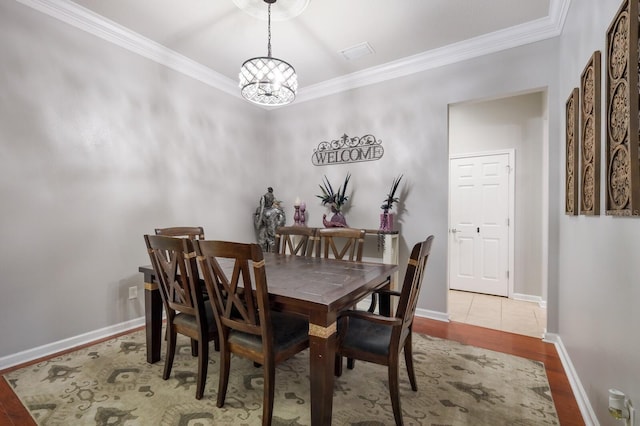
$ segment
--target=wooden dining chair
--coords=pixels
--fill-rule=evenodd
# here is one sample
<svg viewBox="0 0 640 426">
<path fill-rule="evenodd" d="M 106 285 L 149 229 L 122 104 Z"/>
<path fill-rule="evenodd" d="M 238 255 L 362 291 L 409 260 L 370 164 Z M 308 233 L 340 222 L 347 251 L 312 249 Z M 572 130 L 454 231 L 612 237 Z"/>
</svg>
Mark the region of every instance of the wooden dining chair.
<svg viewBox="0 0 640 426">
<path fill-rule="evenodd" d="M 199 239 L 201 240 L 205 238 L 204 230 L 203 227 L 197 226 L 182 226 L 178 227 L 156 228 L 154 233 L 157 235 L 175 237 L 183 238 L 187 238 L 192 240 Z"/>
<path fill-rule="evenodd" d="M 426 265 L 434 237 L 430 235 L 425 241 L 418 243 L 414 246 L 409 259 L 401 292 L 383 289 L 377 292 L 400 297 L 394 318 L 365 311 L 344 311 L 339 315 L 336 357 L 336 376 L 342 375 L 342 356 L 387 366 L 390 394 L 395 421 L 398 426 L 403 425 L 399 388 L 399 370 L 400 352 L 404 349 L 405 362 L 412 390 L 417 392 L 417 384 L 413 365 L 412 346 L 412 326 Z"/>
<path fill-rule="evenodd" d="M 365 236 L 366 231 L 364 229 L 348 228 L 343 228 L 338 227 L 334 228 L 319 228 L 317 231 L 317 240 L 316 257 L 333 258 L 343 260 L 358 261 L 362 261 Z"/>
<path fill-rule="evenodd" d="M 275 365 L 287 359 L 309 347 L 308 322 L 305 318 L 270 310 L 265 264 L 261 247 L 257 244 L 247 244 L 230 242 L 201 240 L 194 242 L 198 262 L 210 296 L 210 302 L 214 310 L 220 337 L 220 370 L 217 406 L 222 407 L 225 401 L 230 371 L 230 359 L 232 353 L 240 357 L 246 358 L 263 367 L 264 387 L 262 425 L 271 425 L 275 385 Z"/>
<path fill-rule="evenodd" d="M 213 340 L 215 344 L 215 349 L 219 350 L 218 332 L 212 307 L 204 299 L 191 239 L 185 238 L 177 238 L 165 236 L 145 235 L 144 237 L 148 252 L 159 284 L 160 292 L 166 313 L 167 331 L 167 347 L 163 377 L 164 381 L 169 378 L 171 371 L 175 354 L 177 333 L 190 337 L 197 346 L 198 366 L 196 392 L 196 399 L 201 399 L 203 395 L 207 371 L 209 348 L 209 342 Z"/>
<path fill-rule="evenodd" d="M 316 228 L 312 228 L 299 226 L 285 226 L 283 227 L 277 227 L 275 234 L 275 252 L 282 254 L 291 254 L 303 256 L 312 256 L 316 244 L 317 236 L 316 237 L 317 232 Z"/>
<path fill-rule="evenodd" d="M 364 229 L 341 227 L 335 227 L 333 228 L 319 228 L 317 232 L 317 244 L 315 249 L 317 257 L 330 258 L 360 262 L 362 261 L 363 251 L 366 232 Z M 354 367 L 354 360 L 349 357 L 348 362 L 349 369 Z M 371 296 L 372 300 L 370 306 L 375 306 L 376 301 L 374 293 Z"/>
<path fill-rule="evenodd" d="M 197 226 L 180 226 L 176 227 L 156 228 L 155 235 L 165 236 L 179 238 L 186 238 L 192 240 L 200 239 L 201 240 L 205 238 L 204 230 L 203 227 Z M 191 344 L 191 351 L 193 356 L 197 356 L 198 354 L 196 341 L 192 339 Z M 208 296 L 205 291 L 204 296 L 206 300 Z M 165 335 L 165 340 L 168 338 Z"/>
</svg>

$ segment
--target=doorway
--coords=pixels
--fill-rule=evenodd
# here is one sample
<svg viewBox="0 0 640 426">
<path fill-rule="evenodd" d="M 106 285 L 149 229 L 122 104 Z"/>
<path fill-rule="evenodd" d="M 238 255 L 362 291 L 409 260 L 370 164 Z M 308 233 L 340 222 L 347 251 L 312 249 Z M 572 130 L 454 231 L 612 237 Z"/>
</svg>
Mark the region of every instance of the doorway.
<svg viewBox="0 0 640 426">
<path fill-rule="evenodd" d="M 458 156 L 450 158 L 450 181 L 449 195 L 450 199 L 449 260 L 449 289 L 467 291 L 499 296 L 508 296 L 513 293 L 510 276 L 513 257 L 513 234 L 511 225 L 513 213 L 514 191 L 513 178 L 514 174 L 514 150 Z"/>
<path fill-rule="evenodd" d="M 479 276 L 491 276 L 495 282 L 508 280 L 507 290 L 493 291 L 473 286 L 465 288 L 460 286 L 452 276 L 455 271 L 471 275 L 471 263 L 455 265 L 449 258 L 448 284 L 450 289 L 459 288 L 470 292 L 468 298 L 485 293 L 501 294 L 496 301 L 487 305 L 503 307 L 504 300 L 530 303 L 544 310 L 537 314 L 546 316 L 546 306 L 548 226 L 547 217 L 548 199 L 548 142 L 547 96 L 545 92 L 535 92 L 497 99 L 461 103 L 449 105 L 449 157 L 452 162 L 450 170 L 450 187 L 454 183 L 455 160 L 459 158 L 508 152 L 513 152 L 513 163 L 510 163 L 513 182 L 513 214 L 508 220 L 512 235 L 508 240 L 512 248 L 511 264 L 504 268 L 497 256 L 501 247 L 496 239 L 483 240 L 477 234 L 484 235 L 482 226 L 469 227 L 468 231 L 475 231 L 475 241 L 467 234 L 466 251 L 485 249 L 485 254 L 481 252 L 482 268 L 476 267 L 472 272 L 483 271 Z M 449 225 L 448 252 L 450 257 L 456 237 L 465 237 L 454 224 L 454 199 L 450 188 L 449 199 L 450 220 Z M 516 315 L 521 307 L 503 309 Z M 466 211 L 475 211 L 479 208 L 466 206 Z M 510 323 L 509 319 L 502 318 L 503 322 Z M 450 304 L 448 311 L 453 312 Z"/>
</svg>

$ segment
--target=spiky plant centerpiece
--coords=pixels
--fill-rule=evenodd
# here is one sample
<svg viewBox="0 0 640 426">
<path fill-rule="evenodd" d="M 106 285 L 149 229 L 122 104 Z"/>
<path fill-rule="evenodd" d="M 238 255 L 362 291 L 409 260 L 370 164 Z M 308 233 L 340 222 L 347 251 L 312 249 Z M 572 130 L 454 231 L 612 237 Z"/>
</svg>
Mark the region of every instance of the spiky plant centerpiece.
<svg viewBox="0 0 640 426">
<path fill-rule="evenodd" d="M 400 182 L 402 179 L 403 175 L 399 175 L 399 176 L 393 179 L 392 184 L 390 190 L 381 207 L 383 211 L 381 218 L 380 230 L 387 231 L 391 231 L 393 227 L 392 219 L 391 219 L 389 211 L 393 208 L 393 203 L 399 202 L 399 198 L 396 195 Z"/>
<path fill-rule="evenodd" d="M 334 214 L 330 222 L 326 220 L 326 215 L 323 215 L 323 222 L 326 227 L 347 227 L 346 220 L 342 213 L 342 209 L 349 197 L 346 194 L 348 183 L 350 179 L 350 175 L 348 172 L 343 183 L 336 192 L 325 174 L 323 181 L 323 184 L 319 186 L 323 194 L 316 196 L 321 199 L 322 205 L 328 205 Z"/>
<path fill-rule="evenodd" d="M 401 175 L 393 179 L 390 191 L 387 195 L 386 200 L 385 198 L 384 203 L 381 207 L 386 214 L 393 207 L 393 203 L 400 201 L 395 195 L 403 175 Z"/>
</svg>

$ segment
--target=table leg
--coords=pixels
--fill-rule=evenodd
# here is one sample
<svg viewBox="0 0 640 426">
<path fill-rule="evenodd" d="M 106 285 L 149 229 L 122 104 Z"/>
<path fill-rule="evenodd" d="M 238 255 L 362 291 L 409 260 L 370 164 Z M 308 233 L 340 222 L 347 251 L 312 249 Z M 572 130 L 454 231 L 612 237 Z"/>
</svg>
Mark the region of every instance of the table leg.
<svg viewBox="0 0 640 426">
<path fill-rule="evenodd" d="M 147 363 L 154 363 L 160 360 L 161 339 L 162 325 L 162 302 L 160 292 L 157 284 L 145 282 L 145 324 L 147 355 Z"/>
<path fill-rule="evenodd" d="M 335 352 L 336 338 L 336 320 L 327 327 L 311 323 L 309 328 L 310 348 L 311 416 L 311 422 L 312 426 L 331 426 L 334 379 Z"/>
</svg>

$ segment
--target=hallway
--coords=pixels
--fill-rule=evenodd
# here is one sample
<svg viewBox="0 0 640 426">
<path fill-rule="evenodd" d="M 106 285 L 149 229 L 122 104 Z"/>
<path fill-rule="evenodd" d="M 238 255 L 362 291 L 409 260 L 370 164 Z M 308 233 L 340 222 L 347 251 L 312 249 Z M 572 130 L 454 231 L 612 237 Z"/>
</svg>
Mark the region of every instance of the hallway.
<svg viewBox="0 0 640 426">
<path fill-rule="evenodd" d="M 528 336 L 542 338 L 546 328 L 546 308 L 542 308 L 535 302 L 520 301 L 496 296 L 460 291 L 450 290 L 448 294 L 448 310 L 451 321 L 459 322 Z"/>
</svg>

